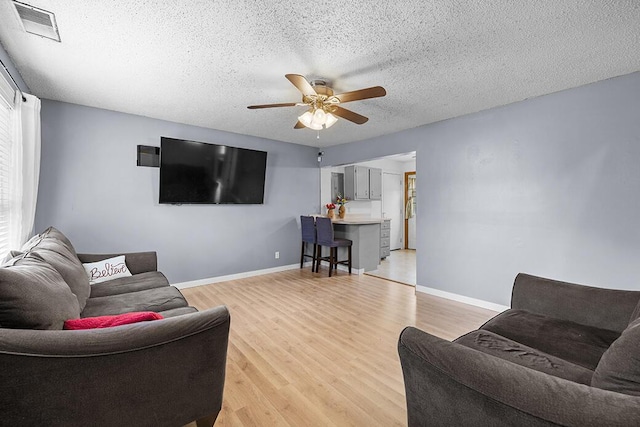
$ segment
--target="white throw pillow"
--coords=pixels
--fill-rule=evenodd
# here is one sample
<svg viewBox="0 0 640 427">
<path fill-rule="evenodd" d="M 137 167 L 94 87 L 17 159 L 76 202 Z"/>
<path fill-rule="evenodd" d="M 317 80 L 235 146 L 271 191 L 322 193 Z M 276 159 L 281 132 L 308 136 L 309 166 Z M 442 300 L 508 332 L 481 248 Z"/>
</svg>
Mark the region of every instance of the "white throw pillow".
<svg viewBox="0 0 640 427">
<path fill-rule="evenodd" d="M 122 256 L 115 257 L 101 261 L 92 263 L 83 263 L 83 266 L 89 278 L 90 284 L 95 284 L 122 277 L 127 277 L 132 275 L 126 265 L 125 260 L 125 255 L 120 255 Z"/>
</svg>

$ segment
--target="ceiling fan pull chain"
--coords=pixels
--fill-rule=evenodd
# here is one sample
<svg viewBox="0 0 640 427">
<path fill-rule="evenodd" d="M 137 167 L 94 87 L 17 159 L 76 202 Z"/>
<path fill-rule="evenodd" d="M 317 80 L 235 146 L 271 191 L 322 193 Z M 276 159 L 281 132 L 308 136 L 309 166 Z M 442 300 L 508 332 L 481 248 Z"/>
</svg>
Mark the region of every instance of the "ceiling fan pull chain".
<svg viewBox="0 0 640 427">
<path fill-rule="evenodd" d="M 317 134 L 317 139 L 320 139 L 320 133 L 318 129 Z"/>
</svg>

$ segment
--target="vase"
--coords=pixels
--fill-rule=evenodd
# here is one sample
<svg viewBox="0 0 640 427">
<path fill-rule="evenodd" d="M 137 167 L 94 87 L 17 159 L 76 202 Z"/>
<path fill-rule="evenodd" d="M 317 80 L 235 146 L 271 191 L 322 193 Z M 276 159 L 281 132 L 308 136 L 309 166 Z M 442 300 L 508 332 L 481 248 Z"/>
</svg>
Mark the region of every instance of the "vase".
<svg viewBox="0 0 640 427">
<path fill-rule="evenodd" d="M 346 209 L 344 205 L 341 205 L 339 208 L 339 218 L 343 219 L 345 217 L 346 213 Z"/>
<path fill-rule="evenodd" d="M 327 213 L 327 217 L 333 219 L 335 215 L 334 214 L 334 209 L 328 209 Z"/>
</svg>

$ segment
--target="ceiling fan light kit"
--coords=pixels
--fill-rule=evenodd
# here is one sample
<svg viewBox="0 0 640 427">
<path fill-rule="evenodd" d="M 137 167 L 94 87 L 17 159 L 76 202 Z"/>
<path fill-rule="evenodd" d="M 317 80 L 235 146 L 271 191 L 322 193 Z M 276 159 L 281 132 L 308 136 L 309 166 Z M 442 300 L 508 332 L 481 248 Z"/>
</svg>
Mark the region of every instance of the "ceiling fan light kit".
<svg viewBox="0 0 640 427">
<path fill-rule="evenodd" d="M 326 113 L 322 108 L 318 108 L 314 110 L 313 109 L 306 112 L 302 115 L 298 117 L 299 122 L 303 124 L 306 127 L 315 130 L 327 129 L 337 122 L 338 120 L 334 115 L 330 113 Z"/>
<path fill-rule="evenodd" d="M 339 117 L 360 125 L 367 122 L 368 118 L 339 106 L 342 103 L 385 96 L 386 92 L 384 88 L 378 86 L 335 95 L 333 89 L 327 85 L 326 81 L 321 79 L 309 81 L 303 76 L 295 74 L 288 74 L 284 76 L 302 93 L 302 103 L 284 103 L 248 106 L 249 109 L 258 109 L 279 107 L 302 106 L 310 107 L 308 111 L 299 116 L 294 129 L 307 128 L 318 131 L 329 128 L 337 122 Z"/>
</svg>

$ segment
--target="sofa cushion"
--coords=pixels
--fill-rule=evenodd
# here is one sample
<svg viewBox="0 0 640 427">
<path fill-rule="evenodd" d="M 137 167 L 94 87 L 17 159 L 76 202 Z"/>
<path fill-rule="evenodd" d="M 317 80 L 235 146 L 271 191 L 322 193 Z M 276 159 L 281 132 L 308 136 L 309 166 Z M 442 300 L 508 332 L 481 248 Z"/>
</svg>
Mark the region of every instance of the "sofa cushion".
<svg viewBox="0 0 640 427">
<path fill-rule="evenodd" d="M 80 313 L 78 300 L 60 274 L 41 257 L 34 253 L 28 253 L 16 258 L 0 269 L 0 327 L 23 329 L 62 329 L 65 320 L 79 317 Z"/>
<path fill-rule="evenodd" d="M 167 278 L 160 272 L 155 271 L 131 275 L 133 276 L 123 277 L 91 285 L 91 298 L 98 297 L 121 294 L 169 286 Z"/>
<path fill-rule="evenodd" d="M 511 309 L 524 310 L 554 318 L 566 320 L 583 325 L 615 331 L 620 334 L 629 325 L 629 316 L 640 301 L 640 295 L 638 291 L 615 290 L 581 285 L 519 273 L 516 277 L 512 292 Z M 611 307 L 617 307 L 612 312 Z"/>
<path fill-rule="evenodd" d="M 60 241 L 56 239 L 43 239 L 29 251 L 39 255 L 57 271 L 58 271 L 78 300 L 80 310 L 83 310 L 90 293 L 90 287 L 88 278 L 82 265 L 75 254 L 65 245 Z"/>
<path fill-rule="evenodd" d="M 640 318 L 634 321 L 610 347 L 603 355 L 595 371 L 591 384 L 594 387 L 631 395 L 640 396 Z"/>
<path fill-rule="evenodd" d="M 181 315 L 194 313 L 199 311 L 194 307 L 190 306 L 186 306 L 188 307 L 182 307 L 163 311 L 159 312 L 164 318 L 176 317 Z"/>
<path fill-rule="evenodd" d="M 510 309 L 500 314 L 487 322 L 481 328 L 543 352 L 560 358 L 594 371 L 602 355 L 620 335 L 618 332 L 582 325 L 574 322 L 547 317 L 522 310 Z"/>
<path fill-rule="evenodd" d="M 477 330 L 469 333 L 458 338 L 454 342 L 511 362 L 523 366 L 561 378 L 587 385 L 591 383 L 593 371 L 554 356 L 524 345 L 486 330 Z"/>
<path fill-rule="evenodd" d="M 88 299 L 85 308 L 81 314 L 81 317 L 93 317 L 107 315 L 112 315 L 137 311 L 150 311 L 159 312 L 175 308 L 184 307 L 188 305 L 186 301 L 177 288 L 169 286 L 160 288 L 152 289 L 129 293 L 92 298 Z"/>
<path fill-rule="evenodd" d="M 127 266 L 125 260 L 125 255 L 118 256 L 95 262 L 89 263 L 83 263 L 83 267 L 89 279 L 89 283 L 92 285 L 123 277 L 129 277 L 132 275 Z"/>
</svg>

